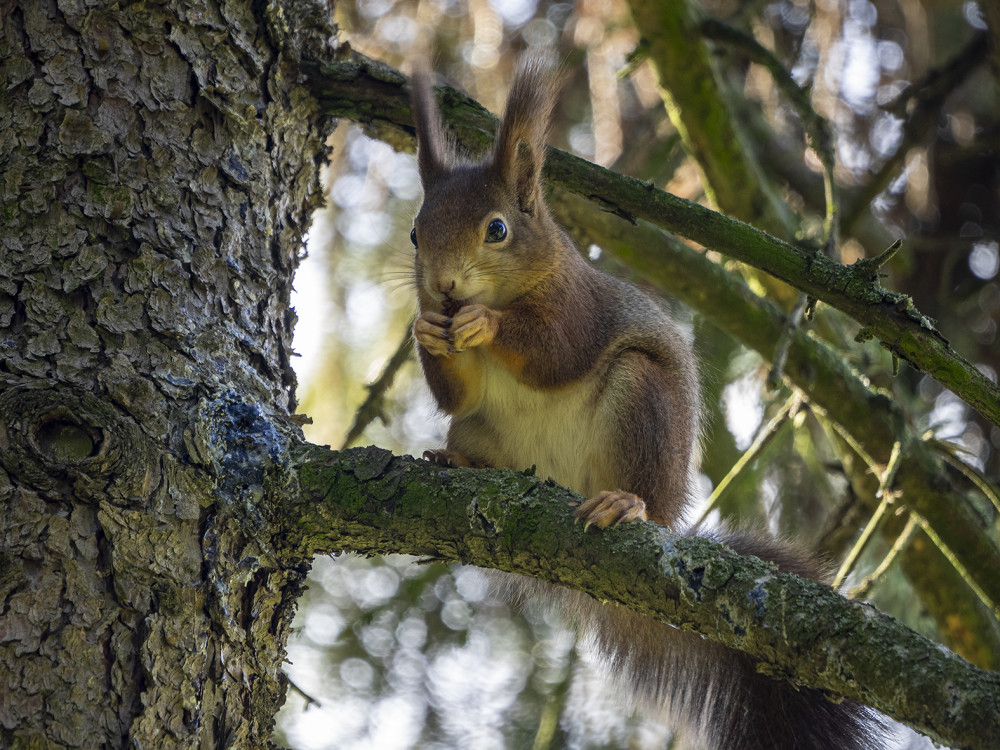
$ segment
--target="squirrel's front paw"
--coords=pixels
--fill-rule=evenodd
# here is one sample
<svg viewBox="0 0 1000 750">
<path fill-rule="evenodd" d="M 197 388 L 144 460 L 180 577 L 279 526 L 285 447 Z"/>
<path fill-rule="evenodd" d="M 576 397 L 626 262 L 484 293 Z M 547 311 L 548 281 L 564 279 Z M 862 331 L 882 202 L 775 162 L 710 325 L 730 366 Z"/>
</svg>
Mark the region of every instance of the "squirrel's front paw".
<svg viewBox="0 0 1000 750">
<path fill-rule="evenodd" d="M 436 464 L 443 466 L 455 468 L 458 467 L 472 467 L 471 462 L 458 452 L 445 449 L 439 450 L 428 450 L 423 452 L 423 458 Z"/>
<path fill-rule="evenodd" d="M 425 311 L 416 320 L 413 327 L 413 334 L 416 341 L 429 353 L 433 356 L 447 356 L 453 353 L 451 328 L 452 319 L 440 313 Z"/>
<path fill-rule="evenodd" d="M 647 520 L 645 504 L 639 497 L 632 493 L 619 490 L 613 491 L 604 491 L 585 501 L 575 512 L 575 516 L 585 521 L 585 530 L 592 524 L 602 529 L 625 521 L 640 520 Z"/>
<path fill-rule="evenodd" d="M 460 352 L 467 349 L 492 343 L 496 334 L 498 326 L 498 316 L 496 312 L 480 304 L 463 306 L 452 319 L 451 329 L 452 343 L 455 351 Z"/>
</svg>

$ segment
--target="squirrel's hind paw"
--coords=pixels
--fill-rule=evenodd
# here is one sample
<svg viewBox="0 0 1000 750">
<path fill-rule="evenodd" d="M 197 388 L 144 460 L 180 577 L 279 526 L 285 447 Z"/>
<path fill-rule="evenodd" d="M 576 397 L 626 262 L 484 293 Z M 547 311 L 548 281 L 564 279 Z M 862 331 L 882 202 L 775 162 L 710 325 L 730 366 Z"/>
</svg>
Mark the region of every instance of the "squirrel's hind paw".
<svg viewBox="0 0 1000 750">
<path fill-rule="evenodd" d="M 455 451 L 442 449 L 440 450 L 428 450 L 423 452 L 423 458 L 438 465 L 452 468 L 463 467 L 471 467 L 472 463 L 462 455 Z"/>
<path fill-rule="evenodd" d="M 604 491 L 585 501 L 575 512 L 577 518 L 585 521 L 585 531 L 591 524 L 602 528 L 628 521 L 639 520 L 647 520 L 645 502 L 633 493 L 618 490 L 613 491 Z"/>
</svg>

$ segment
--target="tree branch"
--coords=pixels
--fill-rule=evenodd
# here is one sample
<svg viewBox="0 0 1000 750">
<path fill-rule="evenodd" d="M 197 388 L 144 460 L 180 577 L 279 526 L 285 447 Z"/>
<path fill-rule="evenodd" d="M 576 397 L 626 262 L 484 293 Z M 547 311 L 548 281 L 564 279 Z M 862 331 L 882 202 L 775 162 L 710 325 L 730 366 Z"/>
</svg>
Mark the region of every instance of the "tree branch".
<svg viewBox="0 0 1000 750">
<path fill-rule="evenodd" d="M 566 225 L 577 227 L 585 242 L 593 242 L 622 259 L 628 266 L 661 289 L 694 308 L 738 341 L 767 359 L 773 352 L 773 343 L 784 331 L 790 340 L 784 372 L 788 379 L 833 421 L 850 434 L 855 445 L 877 464 L 887 464 L 893 444 L 900 442 L 905 450 L 897 476 L 897 487 L 904 489 L 904 503 L 928 518 L 993 602 L 1000 600 L 1000 549 L 987 533 L 974 510 L 943 469 L 933 448 L 912 431 L 899 404 L 873 390 L 856 375 L 841 356 L 800 328 L 785 329 L 785 316 L 772 302 L 753 293 L 744 282 L 718 264 L 647 223 L 639 222 L 624 236 L 620 221 L 611 213 L 594 212 L 588 200 L 558 189 L 548 201 Z M 953 613 L 935 612 L 939 620 Z"/>
<path fill-rule="evenodd" d="M 346 548 L 369 554 L 403 553 L 428 556 L 523 574 L 581 590 L 603 601 L 615 601 L 643 614 L 704 636 L 755 657 L 762 671 L 869 705 L 945 744 L 976 750 L 994 748 L 1000 733 L 1000 674 L 977 669 L 870 606 L 844 599 L 828 587 L 788 574 L 778 574 L 772 565 L 703 539 L 678 535 L 650 523 L 637 523 L 596 533 L 573 522 L 572 509 L 582 499 L 575 493 L 530 475 L 508 470 L 448 469 L 372 447 L 339 452 L 301 444 L 292 450 L 292 470 L 300 485 L 286 514 L 287 542 L 304 558 Z"/>
<path fill-rule="evenodd" d="M 711 52 L 703 42 L 701 30 L 689 0 L 631 0 L 630 5 L 635 26 L 643 32 L 645 50 L 660 85 L 660 93 L 671 122 L 680 134 L 684 145 L 702 175 L 705 190 L 712 204 L 724 212 L 746 221 L 755 220 L 770 231 L 785 236 L 794 236 L 797 220 L 770 184 L 752 149 L 746 148 L 746 138 L 739 121 L 732 113 Z"/>
<path fill-rule="evenodd" d="M 854 318 L 889 351 L 937 380 L 995 424 L 1000 425 L 1000 388 L 954 350 L 926 316 L 920 313 L 907 295 L 891 292 L 853 267 L 837 263 L 822 255 L 801 250 L 749 225 L 660 190 L 647 183 L 602 168 L 550 146 L 544 174 L 553 183 L 585 197 L 633 223 L 641 219 L 765 271 Z M 363 124 L 378 137 L 398 147 L 413 148 L 412 118 L 409 111 L 407 79 L 396 71 L 353 51 L 338 61 L 320 64 L 311 70 L 309 83 L 322 108 L 331 116 L 351 118 Z M 477 103 L 450 89 L 440 89 L 440 103 L 445 122 L 471 151 L 484 151 L 492 141 L 497 120 Z"/>
<path fill-rule="evenodd" d="M 993 601 L 1000 601 L 1000 553 L 924 444 L 911 434 L 902 411 L 890 400 L 871 391 L 846 365 L 842 358 L 798 328 L 793 330 L 786 375 L 837 422 L 845 427 L 876 461 L 887 462 L 892 445 L 899 440 L 906 448 L 906 460 L 900 469 L 899 482 L 904 488 L 907 500 L 934 526 Z M 550 204 L 568 226 L 577 226 L 598 244 L 625 259 L 633 268 L 700 312 L 744 344 L 769 357 L 784 327 L 784 317 L 773 304 L 755 295 L 717 264 L 601 197 L 613 194 L 617 181 L 627 179 L 550 148 L 549 156 L 580 164 L 581 173 L 589 171 L 612 186 L 591 188 L 585 179 L 574 189 L 556 191 Z M 373 135 L 401 148 L 414 146 L 405 76 L 377 62 L 352 52 L 339 62 L 313 71 L 313 88 L 322 90 L 321 100 L 328 112 L 360 121 Z M 492 142 L 496 121 L 482 106 L 450 89 L 439 90 L 445 120 L 463 147 L 473 152 L 485 150 Z M 748 226 L 661 192 L 668 199 L 688 205 L 724 224 L 728 222 L 782 248 L 787 246 Z M 624 218 L 633 225 L 626 236 L 617 217 Z M 872 285 L 863 279 L 855 279 L 857 289 Z M 652 186 L 643 185 L 642 192 L 657 193 Z M 818 260 L 828 266 L 832 263 L 819 255 Z M 594 202 L 605 210 L 593 212 Z"/>
</svg>

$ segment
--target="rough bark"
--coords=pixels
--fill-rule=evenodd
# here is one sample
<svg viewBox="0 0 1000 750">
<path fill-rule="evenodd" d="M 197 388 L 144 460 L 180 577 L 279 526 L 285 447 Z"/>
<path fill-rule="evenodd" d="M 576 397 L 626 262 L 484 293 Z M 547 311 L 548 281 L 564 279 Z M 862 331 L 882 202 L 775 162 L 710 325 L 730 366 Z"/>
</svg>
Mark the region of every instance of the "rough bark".
<svg viewBox="0 0 1000 750">
<path fill-rule="evenodd" d="M 324 132 L 296 75 L 299 55 L 327 56 L 332 32 L 326 3 L 181 2 L 77 3 L 5 2 L 0 35 L 0 341 L 0 747 L 252 747 L 265 745 L 283 695 L 282 645 L 308 560 L 279 560 L 263 521 L 272 493 L 270 455 L 280 455 L 281 434 L 258 430 L 244 442 L 245 429 L 265 423 L 264 414 L 241 401 L 266 404 L 272 420 L 294 408 L 289 283 L 309 211 L 316 203 Z"/>
</svg>

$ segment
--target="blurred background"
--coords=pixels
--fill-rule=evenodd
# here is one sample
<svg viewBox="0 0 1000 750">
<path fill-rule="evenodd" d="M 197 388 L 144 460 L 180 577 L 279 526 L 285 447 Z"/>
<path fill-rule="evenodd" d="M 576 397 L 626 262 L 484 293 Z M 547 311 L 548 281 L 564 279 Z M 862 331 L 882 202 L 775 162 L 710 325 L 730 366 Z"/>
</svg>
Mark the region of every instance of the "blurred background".
<svg viewBox="0 0 1000 750">
<path fill-rule="evenodd" d="M 744 153 L 691 156 L 698 132 L 682 138 L 670 107 L 684 108 L 684 66 L 673 69 L 657 50 L 658 30 L 643 22 L 656 3 L 592 0 L 574 3 L 527 0 L 367 0 L 335 3 L 341 40 L 409 74 L 414 59 L 429 59 L 444 81 L 499 113 L 518 56 L 528 50 L 551 57 L 568 72 L 550 141 L 554 145 L 848 262 L 878 254 L 899 237 L 904 247 L 884 270 L 886 288 L 907 293 L 961 353 L 995 381 L 1000 364 L 996 325 L 1000 319 L 1000 124 L 997 53 L 987 44 L 989 3 L 936 0 L 706 0 L 688 3 L 692 18 L 721 20 L 724 30 L 695 23 L 687 43 L 709 51 L 705 58 Z M 366 559 L 345 555 L 317 560 L 289 648 L 291 691 L 274 740 L 292 748 L 668 748 L 674 740 L 667 729 L 632 716 L 617 704 L 585 644 L 543 613 L 512 613 L 493 598 L 477 570 L 394 557 Z M 314 418 L 305 435 L 313 442 L 342 447 L 368 392 L 406 340 L 414 310 L 409 233 L 422 193 L 412 154 L 397 152 L 344 120 L 330 137 L 332 158 L 323 176 L 328 205 L 314 216 L 306 258 L 295 277 L 300 411 Z M 768 385 L 769 363 L 691 310 L 671 305 L 694 337 L 702 364 L 708 422 L 700 483 L 706 499 L 774 416 L 781 416 L 768 440 L 712 507 L 709 521 L 753 522 L 800 539 L 840 561 L 871 514 L 860 511 L 844 437 L 785 384 Z M 998 539 L 997 511 L 988 490 L 998 486 L 1000 432 L 928 377 L 893 361 L 875 342 L 857 343 L 858 325 L 821 304 L 809 327 L 872 384 L 901 404 L 911 428 L 931 442 L 963 483 L 987 533 Z M 997 622 L 971 605 L 937 602 L 897 564 L 882 565 L 897 541 L 912 552 L 934 546 L 903 514 L 890 519 L 861 554 L 846 581 L 848 590 L 878 573 L 858 594 L 985 668 L 999 668 Z M 351 444 L 375 444 L 413 456 L 443 444 L 445 428 L 410 352 L 393 376 L 375 418 Z M 833 137 L 829 150 L 809 136 L 809 125 L 748 42 L 752 39 L 788 72 Z M 797 295 L 757 273 L 710 254 L 754 289 L 792 310 Z M 592 245 L 590 259 L 628 276 L 631 271 Z M 925 747 L 925 741 L 901 730 L 897 747 Z M 824 197 L 824 173 L 832 184 L 835 214 Z"/>
</svg>

